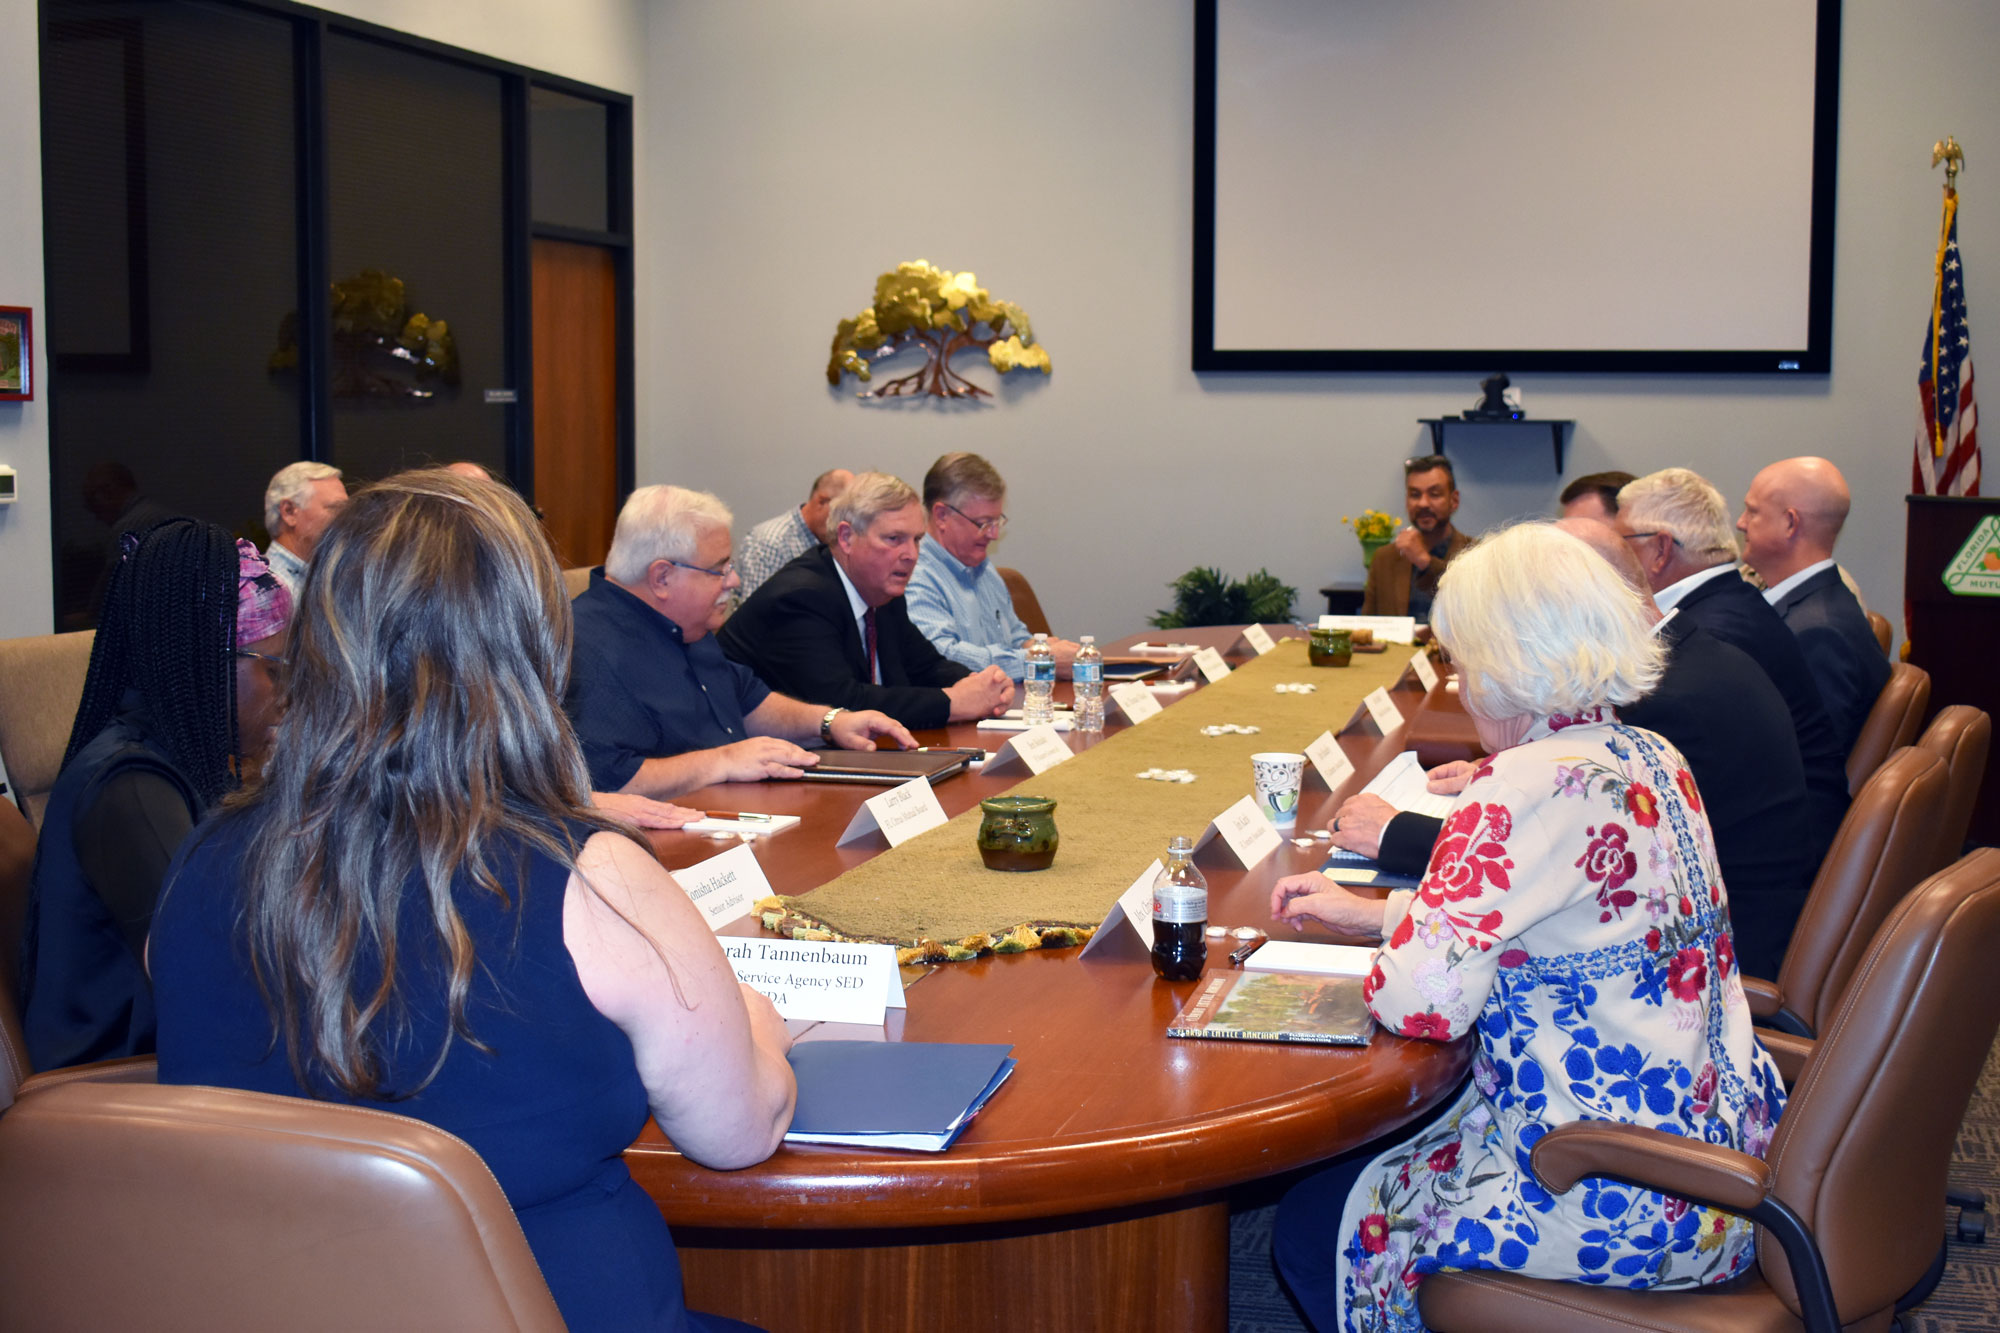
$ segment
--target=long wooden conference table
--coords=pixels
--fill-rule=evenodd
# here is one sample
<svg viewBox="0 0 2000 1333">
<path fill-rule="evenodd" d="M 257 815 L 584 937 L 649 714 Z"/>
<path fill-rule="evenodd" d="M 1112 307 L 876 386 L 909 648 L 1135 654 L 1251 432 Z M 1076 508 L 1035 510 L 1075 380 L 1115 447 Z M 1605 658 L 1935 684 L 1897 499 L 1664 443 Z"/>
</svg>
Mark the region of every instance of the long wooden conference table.
<svg viewBox="0 0 2000 1333">
<path fill-rule="evenodd" d="M 1470 1039 L 1444 1046 L 1379 1032 L 1365 1049 L 1173 1040 L 1163 1030 L 1198 984 L 1158 981 L 1135 934 L 1123 928 L 1113 957 L 1079 960 L 1075 948 L 993 956 L 906 976 L 908 1008 L 873 1034 L 893 1040 L 1012 1044 L 1014 1075 L 949 1151 L 935 1155 L 787 1145 L 756 1168 L 711 1172 L 679 1156 L 653 1126 L 626 1154 L 632 1172 L 676 1230 L 690 1306 L 747 1320 L 773 1330 L 1004 1328 L 1220 1330 L 1227 1326 L 1228 1188 L 1324 1160 L 1393 1132 L 1454 1092 L 1470 1064 Z M 858 804 L 880 788 L 798 782 L 718 785 L 681 798 L 685 805 L 801 815 L 801 826 L 754 841 L 755 855 L 778 892 L 802 894 L 880 852 L 880 845 L 834 846 Z M 1407 723 L 1385 737 L 1365 725 L 1340 737 L 1357 773 L 1333 793 L 1307 780 L 1298 827 L 1324 827 L 1342 799 L 1402 749 L 1415 746 L 1428 764 L 1471 753 L 1471 725 L 1443 687 L 1428 694 L 1408 675 L 1391 693 Z M 1304 851 L 1287 842 L 1252 871 L 1208 869 L 1211 923 L 1265 927 L 1275 939 L 1301 936 L 1268 920 L 1268 896 L 1277 878 L 1321 865 L 1325 843 Z M 1023 781 L 975 771 L 940 782 L 935 793 L 952 816 Z M 698 864 L 728 846 L 697 834 L 655 834 L 655 851 L 671 870 Z M 917 735 L 922 744 L 998 747 L 1003 738 L 967 723 Z M 1173 640 L 1228 650 L 1239 628 L 1174 631 Z M 1074 749 L 1103 743 L 1127 725 L 1113 717 L 1103 738 L 1070 737 Z M 724 933 L 759 934 L 754 917 Z"/>
</svg>

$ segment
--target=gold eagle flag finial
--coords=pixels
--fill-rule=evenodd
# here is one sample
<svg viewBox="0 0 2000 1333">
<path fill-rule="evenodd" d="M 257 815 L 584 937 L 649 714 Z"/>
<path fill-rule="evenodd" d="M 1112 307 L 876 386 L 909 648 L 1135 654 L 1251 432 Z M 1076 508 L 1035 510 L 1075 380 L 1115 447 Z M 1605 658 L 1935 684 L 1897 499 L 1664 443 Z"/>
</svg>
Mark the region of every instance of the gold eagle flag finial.
<svg viewBox="0 0 2000 1333">
<path fill-rule="evenodd" d="M 1964 166 L 1964 156 L 1961 148 L 1953 136 L 1949 136 L 1934 144 L 1931 164 L 1934 168 L 1941 163 L 1945 165 L 1946 173 L 1946 189 L 1955 192 L 1955 177 Z"/>
</svg>

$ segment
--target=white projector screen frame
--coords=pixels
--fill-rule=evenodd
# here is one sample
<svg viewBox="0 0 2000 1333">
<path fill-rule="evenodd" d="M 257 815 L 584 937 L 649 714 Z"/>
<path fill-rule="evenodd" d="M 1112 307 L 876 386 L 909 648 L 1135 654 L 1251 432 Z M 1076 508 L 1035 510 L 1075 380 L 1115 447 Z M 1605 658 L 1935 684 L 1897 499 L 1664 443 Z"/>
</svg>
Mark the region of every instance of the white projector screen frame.
<svg viewBox="0 0 2000 1333">
<path fill-rule="evenodd" d="M 1503 370 L 1824 374 L 1829 370 L 1840 0 L 1197 0 L 1193 361 L 1195 371 Z"/>
</svg>

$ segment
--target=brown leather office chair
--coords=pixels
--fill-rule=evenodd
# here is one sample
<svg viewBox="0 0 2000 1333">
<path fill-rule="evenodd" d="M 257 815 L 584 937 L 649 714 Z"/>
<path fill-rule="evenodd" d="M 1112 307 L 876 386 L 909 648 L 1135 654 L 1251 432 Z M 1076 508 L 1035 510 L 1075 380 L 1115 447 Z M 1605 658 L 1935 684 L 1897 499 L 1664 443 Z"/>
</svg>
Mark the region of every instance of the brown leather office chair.
<svg viewBox="0 0 2000 1333">
<path fill-rule="evenodd" d="M 1890 677 L 1877 698 L 1848 757 L 1846 769 L 1851 794 L 1857 794 L 1878 766 L 1896 749 L 1914 742 L 1929 707 L 1931 684 L 1927 671 L 1907 663 L 1894 663 Z"/>
<path fill-rule="evenodd" d="M 1015 613 L 1023 622 L 1030 633 L 1051 633 L 1050 624 L 1032 587 L 1020 571 L 1007 567 L 998 567 L 998 571 L 1009 592 Z"/>
<path fill-rule="evenodd" d="M 584 567 L 580 568 L 567 568 L 561 571 L 567 593 L 572 600 L 588 588 L 590 580 L 591 568 Z"/>
<path fill-rule="evenodd" d="M 10 802 L 0 801 L 0 1113 L 11 1105 L 17 1088 L 32 1070 L 20 1024 L 17 999 L 17 964 L 31 880 L 36 838 L 25 816 Z"/>
<path fill-rule="evenodd" d="M 27 1094 L 0 1124 L 0 1297 L 9 1327 L 100 1329 L 210 1328 L 508 1330 L 560 1333 L 564 1326 L 511 1208 L 484 1162 L 462 1141 L 420 1121 L 371 1110 L 232 1090 L 81 1080 Z"/>
<path fill-rule="evenodd" d="M 1943 846 L 1938 831 L 1950 801 L 1949 771 L 1945 761 L 1928 751 L 1905 746 L 1878 769 L 1853 801 L 1815 878 L 1775 981 L 1745 976 L 1743 981 L 1753 1015 L 1776 1028 L 1810 1038 L 1819 1032 L 1881 921 L 1910 890 L 1948 861 L 1957 848 Z"/>
<path fill-rule="evenodd" d="M 1894 636 L 1893 626 L 1887 617 L 1876 611 L 1870 610 L 1865 612 L 1871 629 L 1885 656 L 1890 654 Z"/>
<path fill-rule="evenodd" d="M 1968 705 L 1953 705 L 1942 708 L 1916 742 L 1918 747 L 1941 756 L 1948 765 L 1951 793 L 1941 824 L 1940 840 L 1949 855 L 1955 855 L 1965 842 L 1987 764 L 1990 746 L 1991 719 L 1985 711 Z"/>
<path fill-rule="evenodd" d="M 82 692 L 94 640 L 94 630 L 0 641 L 0 763 L 4 765 L 15 800 L 36 828 L 61 765 Z"/>
<path fill-rule="evenodd" d="M 1733 1211 L 1758 1221 L 1755 1270 L 1730 1282 L 1694 1291 L 1645 1292 L 1544 1281 L 1491 1271 L 1433 1274 L 1417 1291 L 1423 1319 L 1437 1333 L 1546 1333 L 1551 1329 L 1697 1331 L 1887 1329 L 1899 1297 L 1919 1281 L 1936 1256 L 1938 1201 L 1961 1120 L 2000 1023 L 2000 971 L 1990 961 L 2000 937 L 2000 849 L 1981 849 L 1907 895 L 1876 934 L 1820 1040 L 1806 1058 L 1766 1159 L 1635 1126 L 1586 1121 L 1553 1129 L 1532 1150 L 1533 1167 L 1544 1186 L 1563 1193 L 1585 1177 L 1612 1177 Z"/>
</svg>

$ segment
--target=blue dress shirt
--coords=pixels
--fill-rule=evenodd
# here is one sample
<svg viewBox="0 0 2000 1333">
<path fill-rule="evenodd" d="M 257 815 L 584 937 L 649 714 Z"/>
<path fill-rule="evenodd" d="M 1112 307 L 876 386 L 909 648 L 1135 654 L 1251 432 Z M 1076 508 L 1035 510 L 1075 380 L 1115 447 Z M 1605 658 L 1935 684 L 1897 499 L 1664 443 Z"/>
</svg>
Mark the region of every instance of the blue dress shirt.
<svg viewBox="0 0 2000 1333">
<path fill-rule="evenodd" d="M 1025 643 L 1030 633 L 1014 611 L 1011 595 L 990 558 L 968 568 L 931 536 L 920 544 L 918 560 L 905 594 L 911 621 L 944 656 L 975 671 L 996 663 L 1017 681 L 1025 676 Z"/>
<path fill-rule="evenodd" d="M 601 567 L 592 570 L 589 587 L 574 599 L 575 643 L 572 673 L 565 705 L 577 733 L 595 791 L 622 790 L 647 758 L 668 757 L 730 744 L 747 738 L 747 718 L 772 692 L 749 668 L 727 659 L 713 634 L 687 644 L 680 626 L 630 592 L 607 580 Z"/>
</svg>

